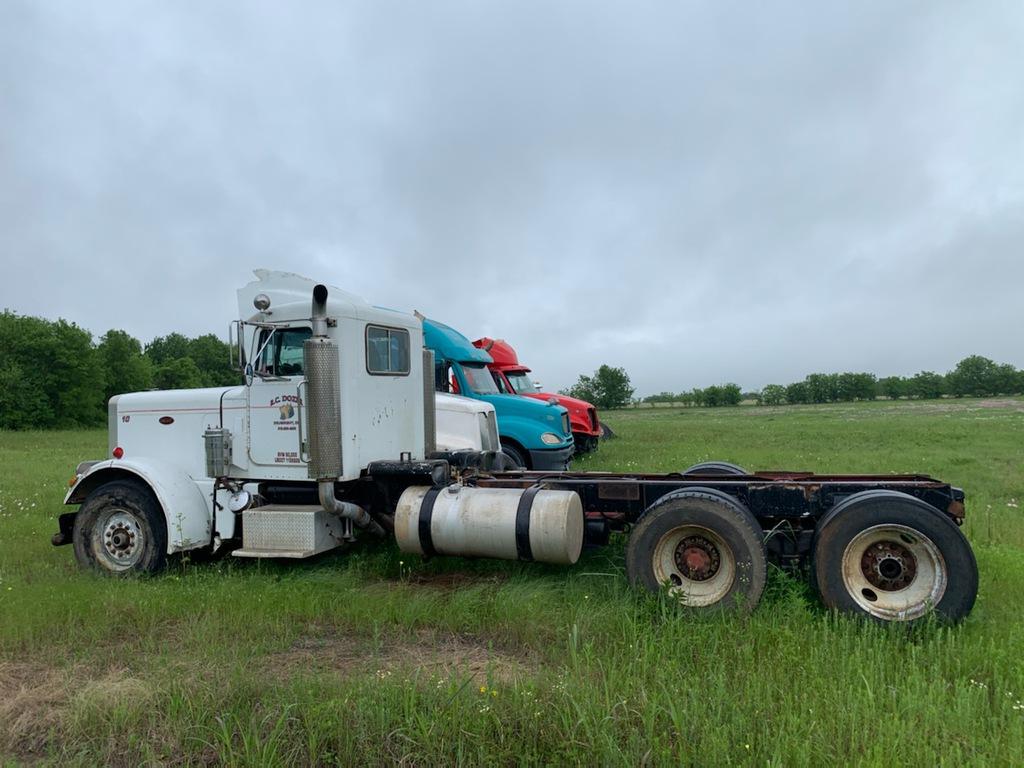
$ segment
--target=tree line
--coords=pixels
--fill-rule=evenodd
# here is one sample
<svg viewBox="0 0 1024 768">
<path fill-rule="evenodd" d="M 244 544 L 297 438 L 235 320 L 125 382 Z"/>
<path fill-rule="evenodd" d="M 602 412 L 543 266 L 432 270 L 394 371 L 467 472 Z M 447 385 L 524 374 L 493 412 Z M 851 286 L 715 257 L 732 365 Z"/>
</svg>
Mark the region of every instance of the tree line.
<svg viewBox="0 0 1024 768">
<path fill-rule="evenodd" d="M 786 385 L 769 384 L 759 391 L 742 392 L 738 385 L 731 383 L 695 389 L 682 393 L 663 392 L 645 397 L 641 402 L 651 404 L 675 404 L 711 407 L 738 405 L 745 400 L 754 400 L 761 405 L 809 404 L 874 400 L 880 397 L 892 399 L 934 399 L 942 397 L 987 396 L 1024 394 L 1024 371 L 1009 364 L 999 364 L 981 355 L 972 355 L 962 360 L 946 375 L 924 370 L 910 377 L 890 376 L 879 378 L 867 372 L 814 373 L 797 382 Z"/>
<path fill-rule="evenodd" d="M 110 329 L 95 342 L 92 334 L 73 323 L 19 315 L 5 310 L 0 315 L 0 350 L 5 351 L 0 373 L 0 429 L 63 428 L 104 424 L 108 399 L 115 394 L 144 390 L 226 386 L 240 383 L 240 375 L 230 362 L 228 345 L 211 333 L 191 338 L 175 332 L 143 344 L 123 330 Z M 626 370 L 602 364 L 591 376 L 581 375 L 576 384 L 561 393 L 590 402 L 604 410 L 642 403 L 713 407 L 734 406 L 750 398 L 763 405 L 847 402 L 885 397 L 892 399 L 1007 395 L 1024 394 L 1024 371 L 974 354 L 962 360 L 945 375 L 925 370 L 909 377 L 891 376 L 879 378 L 870 373 L 815 373 L 789 385 L 769 384 L 758 392 L 744 393 L 735 382 L 677 393 L 663 392 L 637 400 Z"/>
<path fill-rule="evenodd" d="M 695 388 L 689 391 L 676 394 L 669 392 L 663 392 L 643 398 L 642 402 L 652 404 L 681 404 L 685 406 L 693 406 L 714 407 L 739 405 L 745 397 L 739 385 L 732 382 L 720 385 L 714 385 L 704 388 Z"/>
<path fill-rule="evenodd" d="M 772 384 L 765 386 L 757 395 L 758 404 L 769 405 L 844 402 L 859 400 L 873 400 L 880 396 L 895 399 L 933 399 L 945 396 L 959 397 L 970 396 L 974 397 L 1024 394 L 1024 372 L 1009 364 L 998 364 L 988 358 L 978 355 L 972 355 L 959 361 L 953 369 L 945 374 L 928 371 L 922 371 L 910 377 L 890 376 L 879 378 L 870 373 L 810 374 L 802 381 L 786 385 Z"/>
<path fill-rule="evenodd" d="M 176 333 L 156 338 L 145 346 L 123 330 L 111 329 L 95 342 L 90 332 L 64 320 L 53 321 L 4 311 L 0 316 L 0 347 L 4 352 L 3 364 L 0 368 L 0 429 L 65 428 L 105 424 L 107 400 L 115 394 L 156 388 L 165 389 L 232 385 L 240 382 L 240 374 L 230 365 L 228 345 L 211 333 L 192 338 Z"/>
</svg>

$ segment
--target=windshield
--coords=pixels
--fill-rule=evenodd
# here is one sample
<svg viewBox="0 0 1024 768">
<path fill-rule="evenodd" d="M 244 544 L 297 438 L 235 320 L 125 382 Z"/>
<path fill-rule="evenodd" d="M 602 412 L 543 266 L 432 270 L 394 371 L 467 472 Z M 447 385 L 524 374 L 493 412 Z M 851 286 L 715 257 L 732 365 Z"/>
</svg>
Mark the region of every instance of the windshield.
<svg viewBox="0 0 1024 768">
<path fill-rule="evenodd" d="M 462 363 L 462 369 L 469 387 L 475 394 L 497 394 L 499 393 L 489 370 L 482 364 Z"/>
<path fill-rule="evenodd" d="M 537 390 L 535 385 L 526 372 L 506 373 L 509 382 L 514 391 L 518 394 L 535 394 Z"/>
</svg>

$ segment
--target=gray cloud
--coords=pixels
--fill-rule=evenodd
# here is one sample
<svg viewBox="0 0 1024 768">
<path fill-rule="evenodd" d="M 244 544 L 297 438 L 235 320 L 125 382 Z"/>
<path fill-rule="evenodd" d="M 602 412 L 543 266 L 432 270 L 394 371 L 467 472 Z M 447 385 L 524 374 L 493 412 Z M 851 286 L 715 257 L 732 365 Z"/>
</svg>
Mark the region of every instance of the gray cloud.
<svg viewBox="0 0 1024 768">
<path fill-rule="evenodd" d="M 867 369 L 883 374 L 945 368 L 973 351 L 1024 366 L 1020 341 L 1024 182 L 1024 93 L 1019 86 L 1024 11 L 1016 4 L 859 4 L 845 9 L 805 4 L 498 3 L 104 3 L 14 3 L 0 9 L 0 261 L 0 305 L 25 313 L 67 317 L 98 333 L 121 326 L 145 340 L 174 330 L 219 333 L 233 315 L 232 293 L 256 265 L 302 272 L 397 308 L 422 310 L 466 332 L 507 337 L 547 385 L 560 388 L 604 362 L 625 366 L 642 393 L 734 380 L 747 387 L 793 380 L 813 370 Z"/>
</svg>

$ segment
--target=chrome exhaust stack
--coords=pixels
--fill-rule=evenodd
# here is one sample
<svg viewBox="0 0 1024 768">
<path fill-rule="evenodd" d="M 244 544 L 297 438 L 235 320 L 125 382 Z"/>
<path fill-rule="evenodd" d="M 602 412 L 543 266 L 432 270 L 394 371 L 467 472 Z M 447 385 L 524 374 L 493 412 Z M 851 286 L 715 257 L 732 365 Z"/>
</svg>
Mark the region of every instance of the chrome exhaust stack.
<svg viewBox="0 0 1024 768">
<path fill-rule="evenodd" d="M 426 459 L 437 450 L 436 445 L 436 405 L 434 359 L 434 354 L 432 350 L 423 348 L 423 395 L 424 417 L 424 454 L 422 458 Z"/>
<path fill-rule="evenodd" d="M 306 386 L 306 399 L 308 454 L 308 477 L 318 481 L 320 503 L 325 509 L 383 536 L 384 530 L 360 506 L 335 498 L 334 483 L 343 473 L 342 431 L 340 397 L 340 360 L 338 347 L 328 336 L 328 322 L 326 306 L 328 291 L 325 285 L 319 284 L 313 289 L 311 323 L 313 336 L 304 342 L 303 351 Z"/>
</svg>

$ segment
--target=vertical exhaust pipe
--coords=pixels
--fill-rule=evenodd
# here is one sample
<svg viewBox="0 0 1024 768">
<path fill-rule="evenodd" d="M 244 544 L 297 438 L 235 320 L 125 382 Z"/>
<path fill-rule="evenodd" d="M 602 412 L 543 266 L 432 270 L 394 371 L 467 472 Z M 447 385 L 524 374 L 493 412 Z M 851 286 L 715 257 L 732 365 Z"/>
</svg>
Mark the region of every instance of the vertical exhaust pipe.
<svg viewBox="0 0 1024 768">
<path fill-rule="evenodd" d="M 435 376 L 434 371 L 434 355 L 432 350 L 423 348 L 423 395 L 424 417 L 424 460 L 436 451 L 436 397 L 434 383 Z"/>
<path fill-rule="evenodd" d="M 312 310 L 312 337 L 304 342 L 303 348 L 308 420 L 308 476 L 312 479 L 333 481 L 343 474 L 343 465 L 340 396 L 340 360 L 338 347 L 328 336 L 326 305 L 328 290 L 324 285 L 318 285 L 313 289 Z"/>
<path fill-rule="evenodd" d="M 303 351 L 306 382 L 308 449 L 308 477 L 318 481 L 319 500 L 325 509 L 381 535 L 385 532 L 362 507 L 336 498 L 333 484 L 343 473 L 342 431 L 340 397 L 340 358 L 338 346 L 328 337 L 327 301 L 328 293 L 326 286 L 319 284 L 313 289 L 311 318 L 312 336 L 304 344 Z"/>
</svg>

